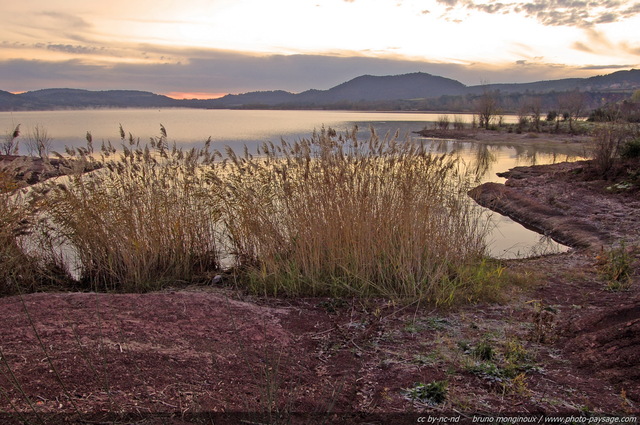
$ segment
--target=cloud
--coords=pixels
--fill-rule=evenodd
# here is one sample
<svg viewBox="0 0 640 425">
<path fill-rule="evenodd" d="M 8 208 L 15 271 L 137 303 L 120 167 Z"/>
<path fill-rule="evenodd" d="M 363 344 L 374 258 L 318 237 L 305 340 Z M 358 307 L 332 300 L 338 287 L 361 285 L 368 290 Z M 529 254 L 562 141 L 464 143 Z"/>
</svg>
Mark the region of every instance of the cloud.
<svg viewBox="0 0 640 425">
<path fill-rule="evenodd" d="M 5 40 L 0 42 L 0 48 L 8 50 L 11 49 L 19 50 L 23 58 L 31 53 L 33 57 L 44 59 L 39 52 L 29 52 L 33 50 L 52 52 L 61 54 L 56 56 L 58 60 L 65 60 L 78 59 L 81 57 L 86 61 L 102 61 L 107 60 L 111 62 L 119 60 L 154 63 L 180 63 L 183 52 L 178 49 L 166 48 L 158 48 L 157 46 L 143 45 L 130 45 L 113 43 L 109 46 L 98 44 L 45 43 L 41 42 L 30 43 L 10 41 Z"/>
<path fill-rule="evenodd" d="M 38 14 L 38 15 L 49 18 L 51 21 L 50 27 L 57 28 L 57 29 L 70 27 L 76 30 L 83 30 L 90 29 L 92 26 L 88 22 L 81 18 L 77 16 L 71 14 L 63 13 L 52 11 L 44 11 Z"/>
<path fill-rule="evenodd" d="M 594 70 L 604 70 L 625 69 L 629 69 L 634 67 L 638 65 L 632 65 L 626 64 L 624 65 L 592 65 L 580 67 L 581 70 L 585 70 L 589 71 Z"/>
<path fill-rule="evenodd" d="M 597 31 L 592 28 L 589 28 L 584 31 L 587 40 L 574 42 L 571 46 L 574 49 L 583 52 L 598 55 L 608 55 L 614 52 L 620 53 L 624 55 L 640 56 L 640 45 L 631 45 L 628 41 L 612 42 L 602 31 Z"/>
<path fill-rule="evenodd" d="M 458 0 L 437 0 L 437 3 L 445 5 L 449 7 L 454 7 L 458 4 Z"/>
<path fill-rule="evenodd" d="M 594 53 L 594 50 L 583 43 L 581 42 L 574 42 L 571 47 L 576 50 L 588 53 Z"/>
<path fill-rule="evenodd" d="M 640 14 L 640 3 L 637 3 L 632 6 L 624 10 L 620 13 L 622 17 L 626 18 L 634 16 L 638 14 Z"/>
<path fill-rule="evenodd" d="M 590 44 L 591 45 L 597 48 L 608 49 L 610 50 L 614 48 L 613 44 L 603 32 L 591 28 L 585 30 L 588 39 Z"/>
<path fill-rule="evenodd" d="M 612 13 L 604 13 L 606 14 L 602 15 L 595 20 L 595 23 L 598 24 L 611 23 L 617 21 L 619 17 L 616 14 Z"/>
<path fill-rule="evenodd" d="M 627 7 L 628 2 L 616 0 L 527 0 L 523 2 L 502 2 L 498 0 L 437 0 L 438 3 L 447 6 L 447 11 L 451 11 L 455 8 L 478 11 L 490 14 L 505 13 L 521 14 L 527 17 L 532 18 L 547 26 L 570 26 L 588 28 L 596 25 L 612 23 L 640 14 L 640 2 Z"/>
<path fill-rule="evenodd" d="M 34 46 L 41 48 L 45 48 L 51 51 L 55 51 L 73 54 L 104 54 L 106 49 L 103 47 L 92 47 L 79 45 L 59 44 L 37 44 Z"/>
<path fill-rule="evenodd" d="M 628 44 L 630 43 L 624 42 L 620 44 L 620 48 L 627 53 L 630 54 L 637 56 L 640 56 L 640 44 L 638 45 L 632 46 Z"/>
</svg>

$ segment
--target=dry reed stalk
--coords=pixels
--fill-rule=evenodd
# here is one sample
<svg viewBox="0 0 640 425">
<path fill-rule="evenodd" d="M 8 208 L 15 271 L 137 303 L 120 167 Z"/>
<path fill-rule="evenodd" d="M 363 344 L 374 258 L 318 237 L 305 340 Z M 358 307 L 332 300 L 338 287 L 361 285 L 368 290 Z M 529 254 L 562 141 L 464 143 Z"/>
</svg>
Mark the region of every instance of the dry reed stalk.
<svg viewBox="0 0 640 425">
<path fill-rule="evenodd" d="M 13 294 L 22 291 L 28 291 L 35 286 L 36 259 L 26 253 L 21 237 L 30 231 L 30 223 L 33 215 L 29 209 L 28 204 L 18 189 L 19 185 L 7 173 L 0 171 L 0 294 Z"/>
<path fill-rule="evenodd" d="M 178 282 L 187 282 L 203 278 L 218 267 L 217 232 L 218 211 L 209 193 L 214 190 L 205 178 L 200 168 L 213 168 L 213 158 L 208 141 L 203 149 L 195 149 L 185 152 L 174 147 L 169 150 L 165 130 L 161 126 L 161 136 L 151 140 L 150 145 L 143 145 L 131 135 L 126 139 L 121 127 L 122 153 L 117 156 L 111 145 L 103 146 L 102 157 L 103 169 L 90 173 L 77 173 L 71 176 L 68 183 L 51 185 L 45 197 L 45 210 L 50 224 L 49 235 L 71 248 L 80 263 L 80 280 L 92 289 L 138 291 L 155 289 Z M 73 158 L 86 158 L 94 154 L 90 146 L 87 150 L 70 151 Z"/>
<path fill-rule="evenodd" d="M 293 143 L 265 144 L 255 158 L 247 152 L 241 157 L 229 150 L 222 178 L 217 182 L 226 188 L 221 202 L 224 206 L 224 221 L 237 256 L 238 268 L 245 271 L 253 290 L 269 294 L 304 295 L 381 295 L 396 298 L 425 298 L 435 301 L 444 300 L 465 285 L 458 271 L 483 257 L 485 230 L 479 212 L 466 198 L 469 180 L 460 170 L 456 159 L 449 155 L 432 155 L 420 144 L 388 137 L 380 139 L 374 132 L 366 142 L 357 140 L 355 132 L 337 138 L 334 131 L 323 129 L 310 138 Z"/>
</svg>

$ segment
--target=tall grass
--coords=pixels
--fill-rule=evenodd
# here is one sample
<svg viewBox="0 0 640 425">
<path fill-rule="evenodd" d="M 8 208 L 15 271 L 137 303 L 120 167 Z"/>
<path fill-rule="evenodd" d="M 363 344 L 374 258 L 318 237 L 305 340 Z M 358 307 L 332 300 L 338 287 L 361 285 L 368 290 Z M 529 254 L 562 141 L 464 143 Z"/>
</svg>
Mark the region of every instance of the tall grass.
<svg viewBox="0 0 640 425">
<path fill-rule="evenodd" d="M 450 301 L 457 295 L 468 292 L 468 285 L 478 283 L 476 279 L 469 279 L 471 267 L 480 263 L 485 251 L 485 228 L 479 212 L 467 199 L 469 178 L 461 172 L 454 156 L 429 154 L 420 144 L 388 137 L 380 138 L 373 132 L 367 141 L 357 141 L 356 131 L 336 138 L 334 131 L 322 129 L 310 138 L 293 143 L 265 144 L 255 157 L 246 151 L 241 157 L 228 149 L 222 173 L 212 177 L 216 184 L 225 188 L 220 201 L 223 208 L 223 218 L 239 267 L 253 292 L 278 295 L 386 296 L 396 298 L 420 298 L 438 302 Z"/>
<path fill-rule="evenodd" d="M 70 176 L 68 182 L 50 184 L 43 197 L 45 218 L 49 225 L 47 235 L 51 246 L 57 246 L 76 260 L 80 283 L 92 289 L 107 290 L 143 291 L 160 288 L 168 284 L 193 281 L 206 276 L 210 271 L 218 268 L 217 225 L 220 214 L 211 195 L 212 189 L 200 170 L 213 167 L 213 157 L 208 141 L 202 149 L 193 149 L 186 152 L 168 147 L 166 131 L 161 126 L 161 136 L 151 139 L 149 145 L 143 145 L 129 134 L 128 141 L 121 127 L 122 153 L 116 154 L 112 145 L 103 146 L 101 156 L 103 167 L 99 170 L 89 173 L 78 172 Z M 89 148 L 69 151 L 73 158 L 92 159 L 91 134 L 87 134 Z"/>
<path fill-rule="evenodd" d="M 266 143 L 252 155 L 247 148 L 241 156 L 229 148 L 224 156 L 211 150 L 209 140 L 203 148 L 184 151 L 168 145 L 166 130 L 161 126 L 161 135 L 144 144 L 120 129 L 122 147 L 118 153 L 109 143 L 94 154 L 91 135 L 87 134 L 88 148 L 70 149 L 68 176 L 45 184 L 33 192 L 30 228 L 44 264 L 55 264 L 57 272 L 68 268 L 80 287 L 94 290 L 143 291 L 158 289 L 165 286 L 208 279 L 220 269 L 220 258 L 230 254 L 235 261 L 236 281 L 258 294 L 294 296 L 378 296 L 445 303 L 485 296 L 502 280 L 502 268 L 485 258 L 487 222 L 466 194 L 474 180 L 454 154 L 434 155 L 418 142 L 378 137 L 373 130 L 368 140 L 357 140 L 357 129 L 340 136 L 330 129 L 314 132 L 312 137 L 294 142 Z M 87 162 L 100 162 L 101 168 L 86 174 Z"/>
<path fill-rule="evenodd" d="M 36 259 L 27 254 L 22 242 L 21 237 L 29 231 L 30 220 L 33 216 L 28 204 L 18 189 L 18 185 L 7 171 L 0 170 L 0 295 L 15 293 L 21 290 L 27 290 L 35 284 Z"/>
</svg>

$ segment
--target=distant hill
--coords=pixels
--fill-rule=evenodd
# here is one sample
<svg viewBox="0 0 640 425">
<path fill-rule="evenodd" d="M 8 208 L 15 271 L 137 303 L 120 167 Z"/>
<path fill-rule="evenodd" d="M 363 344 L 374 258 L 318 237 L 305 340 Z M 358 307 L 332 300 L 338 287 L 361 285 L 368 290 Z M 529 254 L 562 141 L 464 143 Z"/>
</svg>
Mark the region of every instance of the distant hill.
<svg viewBox="0 0 640 425">
<path fill-rule="evenodd" d="M 587 91 L 635 90 L 640 89 L 640 70 L 635 70 L 618 71 L 611 74 L 586 78 L 574 78 L 527 83 L 507 84 L 492 84 L 481 86 L 472 86 L 467 88 L 467 93 L 480 93 L 487 89 L 492 90 L 499 90 L 504 93 L 548 93 L 552 91 L 558 92 L 576 90 Z"/>
<path fill-rule="evenodd" d="M 325 91 L 309 91 L 298 94 L 297 98 L 302 102 L 330 103 L 344 101 L 372 101 L 439 97 L 443 95 L 458 95 L 464 93 L 466 86 L 458 81 L 425 73 L 412 73 L 395 76 L 377 76 L 365 75 L 356 78 Z"/>
<path fill-rule="evenodd" d="M 242 94 L 230 94 L 218 99 L 201 101 L 200 103 L 208 107 L 215 107 L 219 105 L 223 105 L 229 107 L 234 107 L 246 105 L 273 105 L 284 104 L 294 102 L 296 95 L 292 93 L 279 90 L 281 91 L 259 91 Z"/>
<path fill-rule="evenodd" d="M 358 102 L 385 101 L 403 99 L 439 97 L 443 95 L 459 95 L 464 93 L 466 86 L 458 81 L 425 73 L 413 73 L 393 76 L 379 76 L 365 75 L 358 77 L 327 90 L 309 90 L 296 94 L 281 91 L 271 92 L 253 92 L 240 95 L 229 95 L 207 102 L 209 107 L 230 107 L 245 104 L 272 106 L 281 105 L 319 107 L 346 102 Z"/>
<path fill-rule="evenodd" d="M 28 101 L 28 100 L 20 98 L 19 96 L 9 92 L 0 90 L 0 110 L 6 111 L 9 110 L 26 110 L 33 109 Z"/>
<path fill-rule="evenodd" d="M 627 93 L 640 89 L 640 70 L 629 70 L 588 78 L 574 78 L 513 84 L 493 84 L 478 86 L 467 86 L 456 80 L 420 72 L 393 76 L 381 76 L 363 75 L 326 90 L 308 90 L 297 94 L 284 91 L 259 91 L 240 94 L 230 94 L 218 99 L 200 100 L 178 100 L 145 91 L 123 90 L 93 91 L 74 89 L 50 89 L 38 90 L 15 95 L 5 91 L 0 91 L 0 110 L 45 110 L 91 108 L 160 108 L 173 107 L 196 108 L 269 108 L 292 109 L 310 108 L 339 109 L 417 109 L 428 110 L 432 108 L 458 108 L 469 101 L 464 96 L 476 96 L 488 90 L 498 91 L 502 94 L 544 94 L 574 90 L 595 93 L 614 94 Z M 432 100 L 443 98 L 446 102 Z"/>
<path fill-rule="evenodd" d="M 148 107 L 152 108 L 161 107 L 177 107 L 181 106 L 180 102 L 165 96 L 155 94 L 150 92 L 127 90 L 93 91 L 74 89 L 44 89 L 40 90 L 27 92 L 17 95 L 21 99 L 26 100 L 34 104 L 49 105 L 53 105 L 56 109 L 67 108 L 114 107 L 120 108 L 135 107 Z"/>
</svg>

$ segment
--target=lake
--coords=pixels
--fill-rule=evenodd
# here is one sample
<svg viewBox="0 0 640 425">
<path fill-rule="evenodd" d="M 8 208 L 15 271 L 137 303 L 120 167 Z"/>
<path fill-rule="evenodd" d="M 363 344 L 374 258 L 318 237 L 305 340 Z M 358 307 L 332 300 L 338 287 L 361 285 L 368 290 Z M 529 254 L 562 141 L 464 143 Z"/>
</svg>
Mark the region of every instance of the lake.
<svg viewBox="0 0 640 425">
<path fill-rule="evenodd" d="M 0 112 L 0 130 L 5 134 L 11 132 L 17 124 L 21 124 L 21 153 L 26 153 L 25 141 L 34 127 L 44 128 L 52 139 L 51 150 L 63 152 L 65 146 L 84 146 L 87 131 L 91 133 L 97 150 L 101 142 L 109 140 L 117 147 L 120 141 L 119 126 L 143 142 L 154 136 L 159 136 L 161 123 L 166 128 L 169 141 L 186 148 L 200 145 L 211 136 L 213 148 L 222 149 L 226 144 L 238 152 L 246 145 L 252 153 L 259 144 L 268 141 L 278 142 L 282 138 L 290 142 L 307 136 L 324 126 L 333 128 L 339 132 L 352 129 L 357 124 L 362 139 L 367 139 L 371 126 L 381 135 L 398 132 L 401 138 L 418 136 L 413 133 L 433 123 L 443 114 L 435 113 L 323 111 L 287 111 L 169 109 L 154 110 L 122 109 L 100 110 L 61 111 Z M 520 165 L 543 164 L 578 158 L 578 154 L 561 145 L 552 147 L 488 146 L 474 143 L 422 139 L 436 152 L 449 152 L 455 150 L 468 164 L 482 157 L 484 166 L 479 182 L 493 181 L 503 182 L 495 173 Z M 493 256 L 503 258 L 523 257 L 533 254 L 562 251 L 567 249 L 497 213 L 490 216 L 494 229 L 490 237 L 490 251 Z M 455 114 L 466 122 L 471 122 L 472 114 Z M 504 116 L 504 122 L 517 122 L 516 116 Z M 455 115 L 449 113 L 449 117 L 452 122 Z"/>
<path fill-rule="evenodd" d="M 182 109 L 141 110 L 136 109 L 103 109 L 99 110 L 12 112 L 0 112 L 0 129 L 5 134 L 21 123 L 22 139 L 37 125 L 47 130 L 53 141 L 53 150 L 64 150 L 65 145 L 75 146 L 84 145 L 87 130 L 91 132 L 95 143 L 104 140 L 119 142 L 119 126 L 143 141 L 160 134 L 160 124 L 165 126 L 170 140 L 175 141 L 184 146 L 200 144 L 210 137 L 215 144 L 242 147 L 245 143 L 251 147 L 265 141 L 277 141 L 282 137 L 290 141 L 307 136 L 315 129 L 320 129 L 323 125 L 343 132 L 357 124 L 366 138 L 370 124 L 382 135 L 399 130 L 401 137 L 423 128 L 426 123 L 435 121 L 442 114 L 418 113 L 328 111 L 216 110 Z M 469 123 L 472 118 L 471 114 L 457 114 Z M 507 116 L 504 121 L 513 122 L 517 117 Z"/>
</svg>

